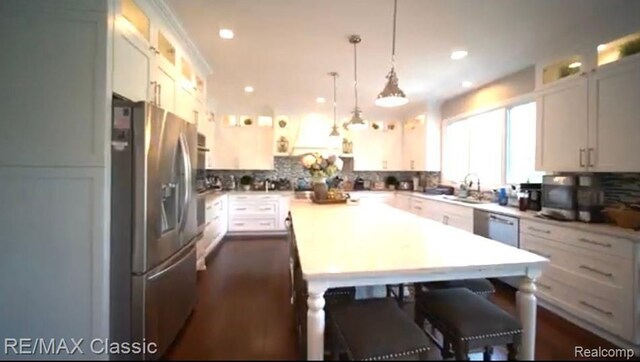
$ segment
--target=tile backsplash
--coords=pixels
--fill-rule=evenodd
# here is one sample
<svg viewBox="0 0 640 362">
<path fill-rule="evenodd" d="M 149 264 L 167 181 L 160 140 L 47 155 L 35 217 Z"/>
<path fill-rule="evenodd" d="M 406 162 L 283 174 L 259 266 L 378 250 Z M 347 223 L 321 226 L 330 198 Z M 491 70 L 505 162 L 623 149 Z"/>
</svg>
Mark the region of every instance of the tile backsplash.
<svg viewBox="0 0 640 362">
<path fill-rule="evenodd" d="M 611 205 L 623 202 L 624 203 L 640 203 L 640 173 L 601 173 L 605 204 Z"/>
<path fill-rule="evenodd" d="M 237 180 L 244 175 L 249 175 L 258 180 L 268 179 L 273 180 L 283 178 L 291 180 L 296 180 L 300 178 L 310 179 L 310 176 L 300 163 L 300 157 L 274 157 L 274 170 L 211 170 L 207 171 L 207 175 L 221 177 L 224 181 L 233 175 Z M 394 176 L 400 181 L 411 181 L 413 176 L 418 172 L 422 186 L 436 186 L 440 181 L 440 172 L 434 172 L 394 171 L 353 171 L 353 158 L 344 158 L 344 165 L 343 170 L 337 175 L 347 180 L 353 180 L 357 177 L 361 177 L 366 180 L 375 181 L 384 181 L 387 176 Z"/>
</svg>

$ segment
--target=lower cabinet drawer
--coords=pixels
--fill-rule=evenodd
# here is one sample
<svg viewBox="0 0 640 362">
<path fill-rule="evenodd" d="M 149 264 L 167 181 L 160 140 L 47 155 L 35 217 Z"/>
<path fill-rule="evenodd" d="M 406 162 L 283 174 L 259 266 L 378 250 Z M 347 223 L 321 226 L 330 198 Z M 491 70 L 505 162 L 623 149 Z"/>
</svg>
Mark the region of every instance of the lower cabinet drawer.
<svg viewBox="0 0 640 362">
<path fill-rule="evenodd" d="M 521 248 L 540 255 L 551 260 L 551 265 L 570 271 L 583 279 L 580 285 L 587 289 L 592 289 L 591 282 L 598 283 L 597 282 L 630 291 L 633 289 L 633 261 L 605 254 L 583 249 L 569 244 L 565 244 L 522 233 L 520 235 L 520 244 Z"/>
<path fill-rule="evenodd" d="M 234 215 L 253 215 L 276 216 L 278 208 L 277 207 L 277 203 L 273 202 L 266 202 L 262 203 L 234 203 L 230 205 L 229 210 L 229 214 Z"/>
<path fill-rule="evenodd" d="M 543 274 L 536 283 L 537 289 L 536 293 L 539 298 L 575 316 L 623 338 L 631 340 L 633 333 L 633 323 L 634 319 L 630 309 L 626 308 L 621 308 L 619 303 L 610 299 L 601 298 L 588 294 L 550 276 Z"/>
<path fill-rule="evenodd" d="M 261 219 L 242 219 L 234 218 L 229 220 L 229 231 L 262 231 L 277 230 L 277 223 L 275 218 Z"/>
</svg>

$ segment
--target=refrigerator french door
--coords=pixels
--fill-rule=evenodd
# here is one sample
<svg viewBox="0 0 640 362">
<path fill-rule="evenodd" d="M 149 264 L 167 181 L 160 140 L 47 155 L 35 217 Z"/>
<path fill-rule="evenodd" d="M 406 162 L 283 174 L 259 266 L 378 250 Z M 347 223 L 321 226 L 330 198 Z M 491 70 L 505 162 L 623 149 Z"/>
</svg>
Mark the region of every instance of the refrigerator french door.
<svg viewBox="0 0 640 362">
<path fill-rule="evenodd" d="M 196 260 L 195 237 L 197 233 L 195 181 L 194 165 L 197 161 L 196 128 L 175 115 L 145 102 L 132 103 L 114 97 L 113 112 L 111 167 L 112 175 L 111 200 L 111 335 L 112 341 L 156 343 L 157 353 L 113 357 L 136 358 L 150 360 L 160 358 L 173 341 L 194 307 L 196 298 Z"/>
</svg>

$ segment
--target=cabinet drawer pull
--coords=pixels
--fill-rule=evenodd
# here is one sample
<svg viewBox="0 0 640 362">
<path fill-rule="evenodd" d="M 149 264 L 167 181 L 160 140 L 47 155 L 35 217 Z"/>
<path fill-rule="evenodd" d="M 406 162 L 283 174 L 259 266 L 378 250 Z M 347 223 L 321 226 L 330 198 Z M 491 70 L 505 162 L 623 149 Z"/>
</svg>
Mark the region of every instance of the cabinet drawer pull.
<svg viewBox="0 0 640 362">
<path fill-rule="evenodd" d="M 234 225 L 238 226 L 242 226 L 246 224 L 242 223 L 239 223 L 238 222 L 234 223 Z"/>
<path fill-rule="evenodd" d="M 607 273 L 594 268 L 590 267 L 586 265 L 580 265 L 579 268 L 585 270 L 607 277 L 611 278 L 614 275 L 611 273 Z"/>
<path fill-rule="evenodd" d="M 549 230 L 540 229 L 538 228 L 529 226 L 528 229 L 535 232 L 539 232 L 549 234 L 552 232 Z"/>
<path fill-rule="evenodd" d="M 609 243 L 603 243 L 599 242 L 584 238 L 579 238 L 578 240 L 584 243 L 600 246 L 608 248 L 610 248 L 613 246 Z"/>
<path fill-rule="evenodd" d="M 602 309 L 592 305 L 584 301 L 580 300 L 580 304 L 598 312 L 605 315 L 609 316 L 613 316 L 613 313 Z"/>
<path fill-rule="evenodd" d="M 261 211 L 268 211 L 272 209 L 269 207 L 262 207 L 258 209 Z"/>
<path fill-rule="evenodd" d="M 548 259 L 551 259 L 551 255 L 550 254 L 546 254 L 535 249 L 534 249 L 529 248 L 525 250 L 527 250 L 531 252 L 539 255 L 544 257 Z"/>
<path fill-rule="evenodd" d="M 545 284 L 538 282 L 535 283 L 535 284 L 543 289 L 550 290 L 552 290 L 551 286 L 549 286 Z"/>
<path fill-rule="evenodd" d="M 247 209 L 245 208 L 237 208 L 234 210 L 239 211 L 244 211 Z"/>
<path fill-rule="evenodd" d="M 414 206 L 414 209 L 418 210 L 422 210 L 422 207 Z"/>
<path fill-rule="evenodd" d="M 212 208 L 212 206 L 208 206 L 207 208 L 206 206 L 206 210 L 211 210 Z"/>
<path fill-rule="evenodd" d="M 269 226 L 272 224 L 268 222 L 261 222 L 260 225 L 263 226 Z"/>
<path fill-rule="evenodd" d="M 220 218 L 219 214 L 218 216 L 216 216 L 212 219 L 214 220 L 218 220 Z"/>
</svg>

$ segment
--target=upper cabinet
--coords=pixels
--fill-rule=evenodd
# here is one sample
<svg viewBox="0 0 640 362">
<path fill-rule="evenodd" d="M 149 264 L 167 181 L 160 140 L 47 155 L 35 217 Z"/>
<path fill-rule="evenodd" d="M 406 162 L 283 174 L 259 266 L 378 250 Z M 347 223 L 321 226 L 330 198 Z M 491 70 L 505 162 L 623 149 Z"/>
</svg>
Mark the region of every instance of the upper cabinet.
<svg viewBox="0 0 640 362">
<path fill-rule="evenodd" d="M 354 171 L 397 171 L 402 169 L 402 130 L 398 121 L 391 121 L 389 122 L 371 122 L 370 126 L 365 130 L 354 132 L 352 136 L 353 140 Z"/>
<path fill-rule="evenodd" d="M 119 0 L 116 12 L 114 42 L 113 69 L 113 91 L 133 101 L 146 101 L 175 114 L 192 123 L 197 123 L 200 116 L 205 114 L 197 101 L 205 104 L 206 94 L 205 77 L 192 65 L 193 61 L 178 41 L 178 37 L 170 31 L 152 9 L 152 3 L 132 0 Z"/>
<path fill-rule="evenodd" d="M 273 141 L 274 133 L 272 117 L 267 116 L 227 115 L 220 121 L 215 122 L 215 136 L 213 156 L 213 169 L 232 170 L 238 169 L 251 170 L 274 170 L 274 156 Z"/>
<path fill-rule="evenodd" d="M 590 66 L 580 65 L 580 71 L 565 77 L 549 81 L 538 88 L 537 99 L 537 130 L 536 169 L 540 171 L 555 172 L 640 172 L 640 158 L 633 156 L 640 154 L 640 101 L 640 35 L 636 33 L 605 44 L 599 45 L 592 58 L 584 58 L 583 62 Z"/>
<path fill-rule="evenodd" d="M 408 120 L 403 125 L 402 157 L 402 170 L 407 171 L 440 171 L 440 138 L 441 134 L 440 121 L 437 117 L 428 117 L 424 115 L 419 116 Z"/>
</svg>

